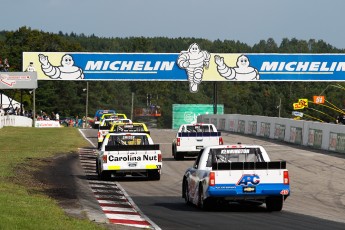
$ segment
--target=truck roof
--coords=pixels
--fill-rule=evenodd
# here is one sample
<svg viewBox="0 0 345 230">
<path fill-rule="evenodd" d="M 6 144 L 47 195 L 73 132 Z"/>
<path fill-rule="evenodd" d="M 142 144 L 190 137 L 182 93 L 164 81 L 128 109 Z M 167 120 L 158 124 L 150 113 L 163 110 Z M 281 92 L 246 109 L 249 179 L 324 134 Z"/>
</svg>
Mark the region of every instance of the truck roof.
<svg viewBox="0 0 345 230">
<path fill-rule="evenodd" d="M 219 148 L 217 149 L 224 148 L 263 148 L 262 146 L 258 145 L 243 144 L 239 144 L 239 143 L 237 144 L 225 144 L 221 145 L 207 146 L 204 148 Z"/>
</svg>

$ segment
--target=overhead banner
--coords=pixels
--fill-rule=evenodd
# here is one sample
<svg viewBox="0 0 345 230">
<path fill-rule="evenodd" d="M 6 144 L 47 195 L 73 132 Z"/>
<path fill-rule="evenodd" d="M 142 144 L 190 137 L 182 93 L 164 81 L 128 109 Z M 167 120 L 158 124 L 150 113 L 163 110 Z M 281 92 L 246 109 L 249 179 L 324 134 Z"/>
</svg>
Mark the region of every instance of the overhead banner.
<svg viewBox="0 0 345 230">
<path fill-rule="evenodd" d="M 211 53 L 201 49 L 198 44 L 192 43 L 189 48 L 178 53 L 86 53 L 64 52 L 23 52 L 23 70 L 34 69 L 38 75 L 38 80 L 110 80 L 133 81 L 189 81 L 191 91 L 196 92 L 201 81 L 345 81 L 345 54 L 272 54 L 252 53 L 248 54 L 238 53 Z"/>
<path fill-rule="evenodd" d="M 37 87 L 37 73 L 35 72 L 0 72 L 0 89 L 36 89 Z"/>
</svg>

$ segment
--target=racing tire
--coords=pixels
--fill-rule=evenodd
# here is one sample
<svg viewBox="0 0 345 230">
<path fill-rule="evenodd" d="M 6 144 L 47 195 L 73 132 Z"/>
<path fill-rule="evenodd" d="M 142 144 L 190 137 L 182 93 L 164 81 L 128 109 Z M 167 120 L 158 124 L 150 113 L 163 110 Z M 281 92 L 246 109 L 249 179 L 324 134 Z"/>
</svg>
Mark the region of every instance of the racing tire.
<svg viewBox="0 0 345 230">
<path fill-rule="evenodd" d="M 158 170 L 149 170 L 148 173 L 148 179 L 151 180 L 160 180 L 160 174 Z"/>
<path fill-rule="evenodd" d="M 183 187 L 182 192 L 183 190 L 183 197 L 185 201 L 185 204 L 190 205 L 191 203 L 189 195 L 188 182 L 184 179 L 183 183 Z"/>
<path fill-rule="evenodd" d="M 270 197 L 266 198 L 266 206 L 267 210 L 271 212 L 274 211 L 281 211 L 283 207 L 283 197 L 281 196 L 277 196 L 275 197 Z"/>
</svg>

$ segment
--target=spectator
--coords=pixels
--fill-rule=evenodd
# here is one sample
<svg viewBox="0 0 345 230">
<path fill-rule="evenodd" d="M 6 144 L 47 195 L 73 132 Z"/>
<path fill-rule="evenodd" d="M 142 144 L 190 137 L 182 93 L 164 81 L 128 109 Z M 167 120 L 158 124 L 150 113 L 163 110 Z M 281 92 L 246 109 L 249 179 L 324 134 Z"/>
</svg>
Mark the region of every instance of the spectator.
<svg viewBox="0 0 345 230">
<path fill-rule="evenodd" d="M 74 122 L 72 118 L 69 120 L 69 126 L 72 127 L 74 126 Z"/>
<path fill-rule="evenodd" d="M 20 112 L 20 108 L 18 106 L 15 110 L 15 115 L 21 115 Z"/>
<path fill-rule="evenodd" d="M 78 127 L 79 121 L 79 119 L 77 115 L 75 119 L 74 127 Z"/>
<path fill-rule="evenodd" d="M 40 111 L 42 112 L 42 116 L 43 120 L 47 120 L 48 118 L 47 114 L 45 113 L 47 112 L 44 112 Z"/>
<path fill-rule="evenodd" d="M 8 61 L 8 60 L 9 59 L 5 58 L 3 66 L 3 70 L 4 72 L 8 72 L 9 70 L 9 66 L 10 68 Z"/>
<path fill-rule="evenodd" d="M 0 115 L 3 115 L 1 116 L 5 115 L 5 111 L 2 107 L 2 105 L 0 105 Z"/>
<path fill-rule="evenodd" d="M 56 120 L 56 116 L 54 112 L 52 112 L 51 115 L 51 120 Z"/>
<path fill-rule="evenodd" d="M 55 115 L 55 120 L 58 121 L 59 121 L 59 114 L 57 112 Z"/>
<path fill-rule="evenodd" d="M 345 114 L 341 114 L 337 116 L 336 119 L 336 123 L 339 124 L 345 124 Z"/>
<path fill-rule="evenodd" d="M 87 120 L 85 116 L 83 116 L 82 121 L 83 121 L 82 128 L 86 128 L 87 127 L 86 124 Z"/>
<path fill-rule="evenodd" d="M 30 62 L 30 63 L 26 70 L 28 72 L 35 72 L 36 70 L 34 66 L 33 67 L 33 62 Z"/>
</svg>

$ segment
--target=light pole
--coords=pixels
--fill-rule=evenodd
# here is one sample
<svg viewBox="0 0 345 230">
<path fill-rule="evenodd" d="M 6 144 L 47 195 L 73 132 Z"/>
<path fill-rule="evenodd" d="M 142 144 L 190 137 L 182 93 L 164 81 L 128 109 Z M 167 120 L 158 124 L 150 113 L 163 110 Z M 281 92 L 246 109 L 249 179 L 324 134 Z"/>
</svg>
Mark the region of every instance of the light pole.
<svg viewBox="0 0 345 230">
<path fill-rule="evenodd" d="M 324 93 L 329 86 L 336 87 L 334 88 L 339 88 L 343 90 L 345 90 L 345 87 L 344 87 L 339 84 L 335 85 L 334 84 L 331 84 L 327 85 L 327 87 L 318 95 L 320 96 Z"/>
<path fill-rule="evenodd" d="M 86 106 L 85 117 L 85 127 L 88 127 L 87 123 L 88 125 L 88 101 L 89 87 L 89 83 L 87 80 L 86 84 L 87 82 L 86 88 L 83 89 L 83 91 L 86 91 L 86 103 L 85 108 Z"/>
</svg>

